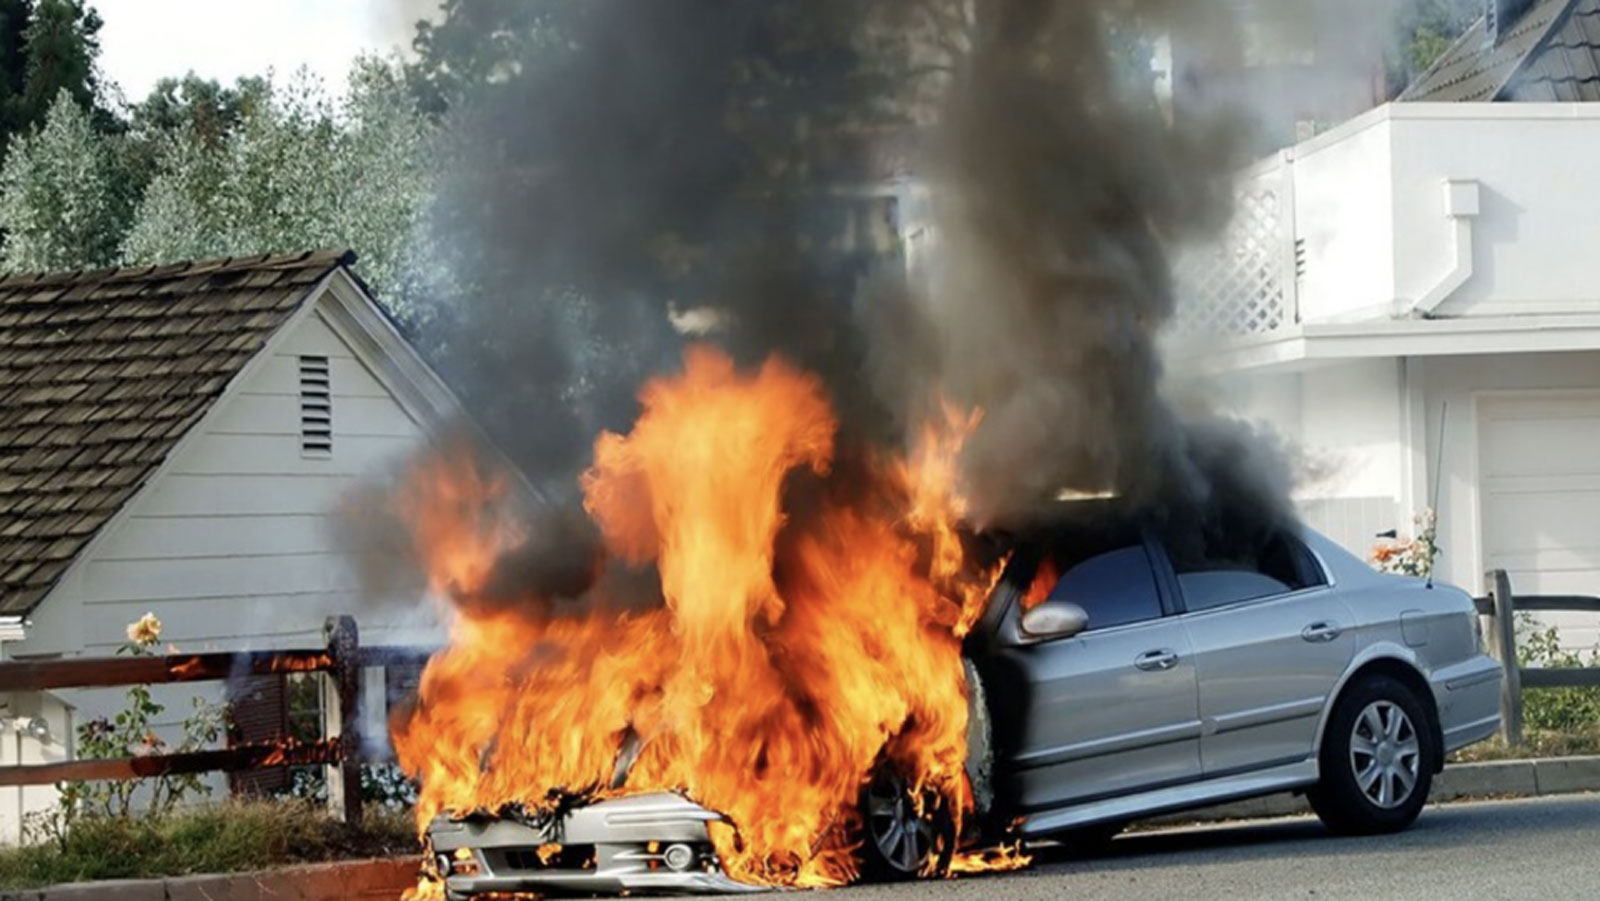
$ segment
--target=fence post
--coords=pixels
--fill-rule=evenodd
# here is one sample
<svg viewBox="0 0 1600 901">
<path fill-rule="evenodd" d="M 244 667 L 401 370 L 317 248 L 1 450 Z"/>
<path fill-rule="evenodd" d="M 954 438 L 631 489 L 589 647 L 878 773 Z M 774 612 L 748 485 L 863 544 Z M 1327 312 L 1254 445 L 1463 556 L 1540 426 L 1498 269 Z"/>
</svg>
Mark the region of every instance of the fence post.
<svg viewBox="0 0 1600 901">
<path fill-rule="evenodd" d="M 336 616 L 325 620 L 324 633 L 327 651 L 333 663 L 332 670 L 323 674 L 323 734 L 326 739 L 339 738 L 338 760 L 324 768 L 330 814 L 342 822 L 360 822 L 362 815 L 360 764 L 362 746 L 359 698 L 361 671 L 358 631 L 354 617 Z"/>
<path fill-rule="evenodd" d="M 1522 737 L 1522 694 L 1519 663 L 1515 645 L 1515 602 L 1508 575 L 1504 570 L 1495 570 L 1488 574 L 1488 591 L 1493 605 L 1493 627 L 1491 638 L 1494 653 L 1501 663 L 1503 672 L 1501 703 L 1502 735 L 1509 746 L 1520 745 Z"/>
</svg>

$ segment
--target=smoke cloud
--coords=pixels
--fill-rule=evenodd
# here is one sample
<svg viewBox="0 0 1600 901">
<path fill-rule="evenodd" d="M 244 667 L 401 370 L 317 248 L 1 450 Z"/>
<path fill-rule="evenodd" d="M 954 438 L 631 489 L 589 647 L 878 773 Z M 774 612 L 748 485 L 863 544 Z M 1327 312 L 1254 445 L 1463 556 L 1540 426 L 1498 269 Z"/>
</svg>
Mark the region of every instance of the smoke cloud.
<svg viewBox="0 0 1600 901">
<path fill-rule="evenodd" d="M 1289 517 L 1290 465 L 1273 442 L 1238 424 L 1177 410 L 1165 395 L 1157 337 L 1176 310 L 1168 256 L 1177 245 L 1217 231 L 1231 216 L 1231 173 L 1249 157 L 1250 110 L 1222 95 L 1170 116 L 1152 93 L 1148 34 L 1210 59 L 1242 59 L 1249 41 L 1311 40 L 1329 25 L 1333 0 L 1257 4 L 1271 13 L 1244 20 L 1231 0 L 549 0 L 536 52 L 450 110 L 455 143 L 437 223 L 461 296 L 452 299 L 444 371 L 465 393 L 478 420 L 551 505 L 553 528 L 504 565 L 507 584 L 533 581 L 545 597 L 573 597 L 614 571 L 595 559 L 593 533 L 575 513 L 577 478 L 601 429 L 626 430 L 638 412 L 636 392 L 649 376 L 677 368 L 687 341 L 711 340 L 747 364 L 776 353 L 820 375 L 840 412 L 842 447 L 905 444 L 943 399 L 985 411 L 961 459 L 963 485 L 979 525 L 1040 517 L 1061 490 L 1116 491 L 1131 503 L 1189 522 L 1235 522 L 1222 506 L 1267 522 Z M 886 234 L 892 208 L 845 197 L 883 178 L 891 146 L 931 194 L 936 247 L 928 272 L 906 279 Z"/>
</svg>

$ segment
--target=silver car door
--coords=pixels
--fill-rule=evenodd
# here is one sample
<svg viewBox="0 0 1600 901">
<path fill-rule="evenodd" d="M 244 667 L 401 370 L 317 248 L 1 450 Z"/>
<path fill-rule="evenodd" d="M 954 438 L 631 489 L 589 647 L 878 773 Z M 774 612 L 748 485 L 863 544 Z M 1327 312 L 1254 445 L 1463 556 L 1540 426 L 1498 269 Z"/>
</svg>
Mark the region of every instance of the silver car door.
<svg viewBox="0 0 1600 901">
<path fill-rule="evenodd" d="M 1354 653 L 1353 615 L 1332 588 L 1317 562 L 1298 541 L 1280 534 L 1251 562 L 1241 562 L 1236 554 L 1226 560 L 1174 560 L 1177 584 L 1187 612 L 1183 617 L 1194 645 L 1203 731 L 1201 750 L 1204 772 L 1209 777 L 1300 762 L 1315 754 L 1316 731 L 1327 700 Z"/>
<path fill-rule="evenodd" d="M 1073 601 L 1089 612 L 1087 629 L 1077 636 L 1009 647 L 1001 653 L 1011 686 L 990 688 L 990 692 L 1015 691 L 1023 700 L 1014 699 L 1020 720 L 1008 760 L 999 761 L 1009 777 L 1014 802 L 1022 814 L 1194 779 L 1201 774 L 1196 673 L 1190 640 L 1181 620 L 1164 615 L 1151 560 L 1142 544 L 1106 551 L 1077 564 L 1063 574 L 1047 598 Z"/>
</svg>

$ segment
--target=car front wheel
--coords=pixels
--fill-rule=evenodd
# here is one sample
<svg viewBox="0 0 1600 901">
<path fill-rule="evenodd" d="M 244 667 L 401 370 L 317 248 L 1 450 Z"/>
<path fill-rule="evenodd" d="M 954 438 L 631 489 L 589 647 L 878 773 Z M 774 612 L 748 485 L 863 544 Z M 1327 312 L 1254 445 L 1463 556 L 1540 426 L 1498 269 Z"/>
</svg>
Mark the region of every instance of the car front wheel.
<svg viewBox="0 0 1600 901">
<path fill-rule="evenodd" d="M 899 881 L 925 874 L 943 873 L 952 858 L 955 835 L 951 819 L 934 793 L 925 793 L 921 799 L 915 798 L 905 777 L 890 766 L 881 766 L 862 793 L 860 808 L 863 823 L 862 848 L 863 877 L 875 881 Z"/>
<path fill-rule="evenodd" d="M 1340 699 L 1326 727 L 1320 755 L 1320 783 L 1307 794 L 1312 807 L 1331 832 L 1349 835 L 1378 834 L 1399 831 L 1414 822 L 1427 800 L 1433 774 L 1434 736 L 1423 702 L 1404 684 L 1387 676 L 1369 676 L 1352 685 Z"/>
</svg>

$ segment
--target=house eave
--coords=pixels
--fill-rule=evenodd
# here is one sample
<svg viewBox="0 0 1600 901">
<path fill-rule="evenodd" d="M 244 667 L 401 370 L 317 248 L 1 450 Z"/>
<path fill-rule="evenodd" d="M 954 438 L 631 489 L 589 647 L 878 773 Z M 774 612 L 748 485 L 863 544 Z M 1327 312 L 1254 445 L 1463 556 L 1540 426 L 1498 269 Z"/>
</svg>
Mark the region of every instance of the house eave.
<svg viewBox="0 0 1600 901">
<path fill-rule="evenodd" d="M 366 366 L 390 389 L 401 406 L 429 433 L 431 441 L 439 434 L 466 434 L 509 473 L 529 496 L 544 502 L 545 496 L 505 454 L 464 407 L 458 397 L 431 368 L 382 311 L 368 289 L 348 270 L 342 267 L 331 274 L 325 291 L 319 295 L 317 308 L 326 312 L 324 322 L 351 347 Z"/>
<path fill-rule="evenodd" d="M 1412 319 L 1346 323 L 1305 323 L 1268 336 L 1236 342 L 1212 353 L 1174 354 L 1174 370 L 1212 374 L 1243 371 L 1298 368 L 1324 362 L 1357 359 L 1553 352 L 1600 350 L 1600 314 L 1554 316 L 1507 316 L 1420 320 Z"/>
</svg>

